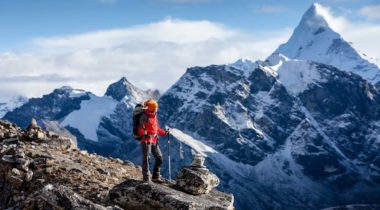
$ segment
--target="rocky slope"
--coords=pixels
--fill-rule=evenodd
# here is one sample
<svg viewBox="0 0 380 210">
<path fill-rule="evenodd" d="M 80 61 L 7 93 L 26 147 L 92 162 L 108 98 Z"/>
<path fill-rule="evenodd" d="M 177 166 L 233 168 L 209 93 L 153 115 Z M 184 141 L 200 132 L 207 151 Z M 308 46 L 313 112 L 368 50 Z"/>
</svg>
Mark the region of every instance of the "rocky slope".
<svg viewBox="0 0 380 210">
<path fill-rule="evenodd" d="M 107 158 L 93 154 L 89 154 L 85 151 L 77 149 L 72 140 L 66 137 L 60 136 L 51 132 L 46 132 L 38 126 L 29 126 L 27 130 L 23 130 L 13 124 L 0 120 L 0 209 L 94 209 L 98 210 L 113 209 L 122 209 L 117 205 L 121 205 L 124 209 L 132 209 L 137 205 L 145 209 L 178 209 L 233 209 L 233 196 L 212 190 L 209 195 L 194 196 L 177 190 L 174 185 L 165 186 L 152 183 L 144 183 L 140 182 L 141 169 L 128 161 L 123 161 L 119 159 Z M 154 189 L 152 197 L 147 196 L 149 189 Z M 138 183 L 138 187 L 131 189 L 130 183 Z M 134 199 L 133 206 L 127 199 Z M 160 200 L 156 200 L 157 195 L 161 195 Z M 141 191 L 142 187 L 146 190 Z"/>
<path fill-rule="evenodd" d="M 68 138 L 56 135 L 50 132 L 38 131 L 38 135 L 30 136 L 27 131 L 22 130 L 13 124 L 8 123 L 4 121 L 0 121 L 0 154 L 1 158 L 0 165 L 0 183 L 1 187 L 0 206 L 1 209 L 12 207 L 16 209 L 21 208 L 31 209 L 37 205 L 41 209 L 41 205 L 46 208 L 55 206 L 49 202 L 48 191 L 54 189 L 69 194 L 68 196 L 76 196 L 83 203 L 84 201 L 95 209 L 102 209 L 94 207 L 96 203 L 100 205 L 107 205 L 108 199 L 108 192 L 116 185 L 130 178 L 140 178 L 140 169 L 129 162 L 125 162 L 117 159 L 112 159 L 106 158 L 77 149 L 72 140 Z M 45 200 L 42 204 L 38 202 Z"/>
</svg>

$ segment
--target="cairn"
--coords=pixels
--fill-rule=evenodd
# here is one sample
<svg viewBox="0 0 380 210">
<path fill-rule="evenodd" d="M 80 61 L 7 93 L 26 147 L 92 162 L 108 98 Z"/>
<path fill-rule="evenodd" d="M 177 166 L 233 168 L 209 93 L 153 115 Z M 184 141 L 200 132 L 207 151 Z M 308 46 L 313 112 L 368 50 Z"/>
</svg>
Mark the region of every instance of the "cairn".
<svg viewBox="0 0 380 210">
<path fill-rule="evenodd" d="M 195 195 L 206 194 L 219 185 L 219 178 L 214 174 L 208 170 L 204 164 L 205 159 L 201 154 L 196 154 L 191 165 L 183 168 L 180 170 L 177 176 L 176 181 L 177 186 L 182 190 L 188 193 Z"/>
</svg>

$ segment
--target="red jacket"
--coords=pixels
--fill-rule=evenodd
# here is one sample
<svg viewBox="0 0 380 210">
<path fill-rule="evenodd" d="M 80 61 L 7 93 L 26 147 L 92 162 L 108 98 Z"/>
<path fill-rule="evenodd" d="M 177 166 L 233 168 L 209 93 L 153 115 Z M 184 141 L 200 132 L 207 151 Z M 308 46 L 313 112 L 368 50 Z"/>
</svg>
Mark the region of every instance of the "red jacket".
<svg viewBox="0 0 380 210">
<path fill-rule="evenodd" d="M 138 131 L 138 135 L 142 136 L 141 141 L 142 142 L 147 142 L 156 143 L 158 138 L 157 139 L 157 134 L 161 135 L 162 136 L 166 135 L 166 131 L 160 128 L 156 117 L 156 114 L 153 114 L 146 110 L 144 111 L 144 115 L 141 117 Z M 144 134 L 144 130 L 146 130 L 147 135 L 142 135 Z"/>
</svg>

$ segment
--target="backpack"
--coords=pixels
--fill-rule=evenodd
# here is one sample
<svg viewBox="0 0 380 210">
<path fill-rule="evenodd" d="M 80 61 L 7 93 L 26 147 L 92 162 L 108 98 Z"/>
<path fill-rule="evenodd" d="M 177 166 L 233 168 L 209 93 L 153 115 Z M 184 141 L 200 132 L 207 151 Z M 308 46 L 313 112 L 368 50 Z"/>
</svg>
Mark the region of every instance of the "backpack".
<svg viewBox="0 0 380 210">
<path fill-rule="evenodd" d="M 138 135 L 138 131 L 141 117 L 143 116 L 144 112 L 144 105 L 140 103 L 136 105 L 133 111 L 133 135 L 134 139 L 140 141 L 142 137 Z"/>
</svg>

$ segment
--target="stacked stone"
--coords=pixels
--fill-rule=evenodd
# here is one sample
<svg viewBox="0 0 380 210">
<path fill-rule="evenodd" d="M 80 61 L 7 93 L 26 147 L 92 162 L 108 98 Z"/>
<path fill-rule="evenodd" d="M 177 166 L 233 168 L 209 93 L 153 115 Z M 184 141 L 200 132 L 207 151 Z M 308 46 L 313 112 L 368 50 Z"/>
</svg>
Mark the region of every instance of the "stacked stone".
<svg viewBox="0 0 380 210">
<path fill-rule="evenodd" d="M 179 188 L 188 193 L 195 195 L 204 194 L 208 193 L 213 189 L 219 185 L 219 179 L 216 175 L 211 172 L 203 165 L 204 161 L 204 157 L 199 154 L 197 154 L 194 159 L 191 165 L 187 167 L 182 168 L 178 174 L 176 179 L 176 183 Z"/>
</svg>

